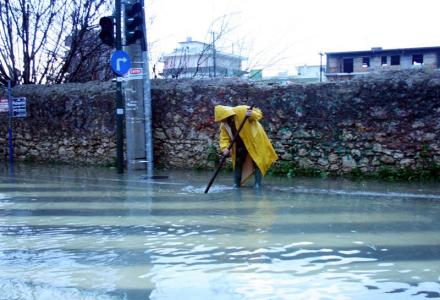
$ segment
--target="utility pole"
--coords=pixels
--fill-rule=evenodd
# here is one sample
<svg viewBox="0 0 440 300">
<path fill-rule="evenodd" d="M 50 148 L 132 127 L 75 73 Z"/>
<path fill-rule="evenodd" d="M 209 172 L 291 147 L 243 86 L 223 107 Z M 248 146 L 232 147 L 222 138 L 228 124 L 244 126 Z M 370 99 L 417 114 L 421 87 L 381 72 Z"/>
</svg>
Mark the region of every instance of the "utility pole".
<svg viewBox="0 0 440 300">
<path fill-rule="evenodd" d="M 216 77 L 216 57 L 215 40 L 215 32 L 212 32 L 212 46 L 213 62 L 213 77 Z"/>
<path fill-rule="evenodd" d="M 322 61 L 323 53 L 321 52 L 319 53 L 320 57 L 320 82 L 322 82 L 322 74 L 323 70 L 322 65 Z"/>
</svg>

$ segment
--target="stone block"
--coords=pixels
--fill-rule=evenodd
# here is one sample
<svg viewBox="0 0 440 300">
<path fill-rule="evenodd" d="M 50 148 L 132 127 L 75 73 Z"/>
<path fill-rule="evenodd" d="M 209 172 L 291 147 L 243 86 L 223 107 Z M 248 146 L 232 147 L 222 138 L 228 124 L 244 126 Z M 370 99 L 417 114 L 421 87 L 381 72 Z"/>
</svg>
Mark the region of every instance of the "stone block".
<svg viewBox="0 0 440 300">
<path fill-rule="evenodd" d="M 358 149 L 355 149 L 351 150 L 351 155 L 356 158 L 360 158 L 361 156 L 361 151 Z"/>
<path fill-rule="evenodd" d="M 420 140 L 424 142 L 433 141 L 436 139 L 436 134 L 434 133 L 426 133 L 422 136 L 424 137 Z"/>
<path fill-rule="evenodd" d="M 349 170 L 353 169 L 357 167 L 357 163 L 356 162 L 351 155 L 344 155 L 342 158 L 342 166 L 343 170 Z"/>
<path fill-rule="evenodd" d="M 333 153 L 334 154 L 330 154 L 328 157 L 329 162 L 332 163 L 333 163 L 338 161 L 339 157 L 338 155 Z"/>
<path fill-rule="evenodd" d="M 298 155 L 304 157 L 302 156 L 306 156 L 308 153 L 308 151 L 306 149 L 302 148 L 298 150 Z"/>
<path fill-rule="evenodd" d="M 403 158 L 404 158 L 404 154 L 402 152 L 398 151 L 399 152 L 396 152 L 393 154 L 393 158 L 397 160 L 399 160 Z"/>
<path fill-rule="evenodd" d="M 376 152 L 382 152 L 382 145 L 377 143 L 376 142 L 373 146 L 373 151 Z"/>
<path fill-rule="evenodd" d="M 331 164 L 329 168 L 327 169 L 334 172 L 337 171 L 341 170 L 340 169 L 340 166 L 337 164 Z"/>
<path fill-rule="evenodd" d="M 367 158 L 363 158 L 359 160 L 358 165 L 360 167 L 365 167 L 369 166 L 369 159 Z"/>
<path fill-rule="evenodd" d="M 314 165 L 313 161 L 309 160 L 311 159 L 305 158 L 299 158 L 298 160 L 298 164 L 300 167 L 307 168 L 312 168 Z"/>
<path fill-rule="evenodd" d="M 415 164 L 415 160 L 413 159 L 405 158 L 407 159 L 403 159 L 400 161 L 400 165 L 403 167 L 409 167 Z"/>
<path fill-rule="evenodd" d="M 384 163 L 385 164 L 391 165 L 395 163 L 395 159 L 392 157 L 388 155 L 384 155 L 380 157 L 380 161 Z"/>
<path fill-rule="evenodd" d="M 320 158 L 319 160 L 318 158 L 318 164 L 321 166 L 327 166 L 329 165 L 329 161 L 328 160 L 324 158 Z"/>
</svg>

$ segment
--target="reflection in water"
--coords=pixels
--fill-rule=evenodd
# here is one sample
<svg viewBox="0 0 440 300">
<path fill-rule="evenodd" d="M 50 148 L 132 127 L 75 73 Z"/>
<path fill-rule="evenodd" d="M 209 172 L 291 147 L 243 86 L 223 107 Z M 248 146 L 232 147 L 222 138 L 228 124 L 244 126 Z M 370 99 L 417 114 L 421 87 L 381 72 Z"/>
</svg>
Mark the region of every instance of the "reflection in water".
<svg viewBox="0 0 440 300">
<path fill-rule="evenodd" d="M 203 193 L 210 173 L 171 173 L 168 180 L 155 181 L 142 180 L 140 173 L 117 175 L 114 170 L 28 167 L 17 166 L 14 179 L 7 174 L 0 175 L 0 299 L 269 299 L 417 299 L 440 298 L 440 188 L 428 185 L 383 184 L 376 182 L 352 182 L 343 180 L 289 179 L 267 178 L 261 191 L 250 188 L 231 189 L 230 176 L 221 176 L 207 195 Z"/>
</svg>

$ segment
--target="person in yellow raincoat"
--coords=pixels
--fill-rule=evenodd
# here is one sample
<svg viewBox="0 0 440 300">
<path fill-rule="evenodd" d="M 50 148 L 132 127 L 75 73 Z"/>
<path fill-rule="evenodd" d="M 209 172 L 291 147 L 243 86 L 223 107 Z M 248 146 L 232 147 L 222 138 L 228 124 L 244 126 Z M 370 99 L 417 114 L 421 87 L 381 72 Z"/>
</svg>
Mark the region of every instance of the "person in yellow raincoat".
<svg viewBox="0 0 440 300">
<path fill-rule="evenodd" d="M 277 155 L 259 120 L 263 117 L 260 109 L 256 108 L 250 110 L 249 106 L 243 105 L 233 107 L 218 105 L 215 108 L 215 122 L 220 122 L 220 137 L 219 146 L 224 155 L 231 155 L 234 172 L 234 187 L 240 187 L 255 172 L 255 187 L 260 189 L 262 176 L 265 176 L 272 163 L 278 159 Z M 230 144 L 245 116 L 249 116 L 247 120 L 244 124 L 234 145 L 229 153 L 228 148 Z"/>
</svg>

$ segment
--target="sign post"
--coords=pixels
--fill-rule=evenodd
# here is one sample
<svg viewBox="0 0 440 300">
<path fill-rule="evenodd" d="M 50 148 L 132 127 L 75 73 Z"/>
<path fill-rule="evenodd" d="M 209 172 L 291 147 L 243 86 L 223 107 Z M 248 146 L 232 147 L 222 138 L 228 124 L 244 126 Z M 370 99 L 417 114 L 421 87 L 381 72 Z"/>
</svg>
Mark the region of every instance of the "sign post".
<svg viewBox="0 0 440 300">
<path fill-rule="evenodd" d="M 122 78 L 120 77 L 127 73 L 131 66 L 131 60 L 129 56 L 126 52 L 121 50 L 121 39 L 120 18 L 120 14 L 117 18 L 117 30 L 116 47 L 117 49 L 112 55 L 110 63 L 113 71 L 118 75 L 117 80 L 117 94 L 116 109 L 117 151 L 117 165 L 118 173 L 123 173 L 123 133 L 122 129 L 123 123 L 124 112 L 122 100 L 122 88 L 121 84 Z M 117 5 L 121 6 L 120 5 L 119 1 Z"/>
<path fill-rule="evenodd" d="M 121 175 L 124 171 L 124 155 L 123 150 L 124 139 L 123 130 L 125 113 L 124 108 L 124 99 L 122 93 L 122 78 L 118 76 L 116 86 L 117 84 L 116 110 L 115 120 L 116 122 L 116 160 L 117 172 Z M 122 50 L 122 40 L 121 19 L 122 15 L 121 14 L 121 0 L 115 0 L 115 15 L 116 41 L 115 45 L 117 50 Z"/>
<path fill-rule="evenodd" d="M 13 143 L 12 138 L 13 140 L 12 131 L 12 126 L 13 108 L 12 104 L 11 87 L 11 82 L 12 81 L 8 80 L 8 129 L 8 133 L 9 153 L 9 172 L 11 176 L 13 173 Z"/>
<path fill-rule="evenodd" d="M 14 164 L 13 157 L 13 118 L 22 118 L 27 117 L 27 99 L 24 97 L 12 97 L 11 81 L 8 81 L 7 98 L 0 98 L 0 113 L 8 113 L 8 138 L 9 158 L 10 174 L 13 175 L 13 162 Z"/>
</svg>

